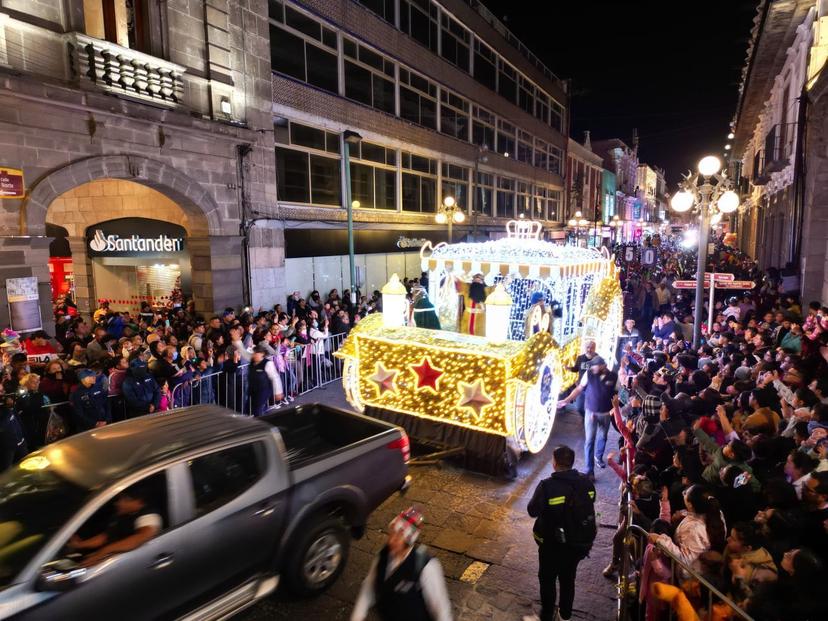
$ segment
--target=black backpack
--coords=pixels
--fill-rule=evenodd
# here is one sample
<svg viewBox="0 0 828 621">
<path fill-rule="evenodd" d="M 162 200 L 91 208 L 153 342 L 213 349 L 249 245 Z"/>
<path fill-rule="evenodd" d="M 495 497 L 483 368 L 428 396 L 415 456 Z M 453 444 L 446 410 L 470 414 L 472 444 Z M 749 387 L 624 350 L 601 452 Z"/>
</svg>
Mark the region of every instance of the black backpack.
<svg viewBox="0 0 828 621">
<path fill-rule="evenodd" d="M 563 515 L 563 527 L 565 538 L 565 543 L 571 546 L 589 551 L 597 535 L 597 527 L 594 506 L 594 490 L 586 478 L 581 477 L 573 481 L 570 490 L 566 493 Z"/>
</svg>

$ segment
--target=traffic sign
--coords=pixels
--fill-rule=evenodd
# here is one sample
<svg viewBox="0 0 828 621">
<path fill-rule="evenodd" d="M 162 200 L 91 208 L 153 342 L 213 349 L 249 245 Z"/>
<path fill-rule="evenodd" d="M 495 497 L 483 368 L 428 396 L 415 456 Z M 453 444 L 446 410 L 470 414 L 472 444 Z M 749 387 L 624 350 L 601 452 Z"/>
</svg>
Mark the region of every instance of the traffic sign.
<svg viewBox="0 0 828 621">
<path fill-rule="evenodd" d="M 723 282 L 716 280 L 715 285 L 717 289 L 751 289 L 755 287 L 755 283 L 752 281 L 735 280 Z M 677 289 L 695 289 L 696 285 L 696 280 L 678 280 L 673 283 L 672 286 Z M 704 284 L 705 289 L 710 287 L 710 279 L 706 277 Z"/>
<path fill-rule="evenodd" d="M 712 275 L 716 283 L 725 282 L 730 282 L 735 280 L 734 274 L 728 273 L 713 273 L 705 272 L 705 278 L 709 279 Z"/>
</svg>

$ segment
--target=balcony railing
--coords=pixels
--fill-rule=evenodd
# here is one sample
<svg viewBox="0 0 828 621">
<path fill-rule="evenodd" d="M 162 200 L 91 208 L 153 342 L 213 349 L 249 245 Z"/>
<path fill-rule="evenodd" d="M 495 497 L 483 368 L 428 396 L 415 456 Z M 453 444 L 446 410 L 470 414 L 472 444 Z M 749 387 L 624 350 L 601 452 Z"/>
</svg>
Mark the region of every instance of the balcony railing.
<svg viewBox="0 0 828 621">
<path fill-rule="evenodd" d="M 74 76 L 82 88 L 96 88 L 116 94 L 168 107 L 175 107 L 180 104 L 183 92 L 183 77 L 185 67 L 104 40 L 93 38 L 81 33 L 70 33 L 69 38 L 69 52 L 71 65 Z"/>
</svg>

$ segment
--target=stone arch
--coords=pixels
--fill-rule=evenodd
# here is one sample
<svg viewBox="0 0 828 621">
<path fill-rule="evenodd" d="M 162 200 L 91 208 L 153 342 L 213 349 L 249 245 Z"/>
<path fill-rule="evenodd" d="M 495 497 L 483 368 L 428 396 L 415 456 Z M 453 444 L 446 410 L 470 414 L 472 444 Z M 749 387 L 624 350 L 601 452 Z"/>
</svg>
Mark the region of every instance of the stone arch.
<svg viewBox="0 0 828 621">
<path fill-rule="evenodd" d="M 208 230 L 201 232 L 205 235 L 222 235 L 222 220 L 219 207 L 212 195 L 203 188 L 199 182 L 171 166 L 142 156 L 126 155 L 106 155 L 77 160 L 46 175 L 37 181 L 24 204 L 21 216 L 21 235 L 44 235 L 47 211 L 52 202 L 67 191 L 83 184 L 102 179 L 122 179 L 146 185 L 162 193 L 178 204 L 196 222 L 205 218 Z"/>
</svg>

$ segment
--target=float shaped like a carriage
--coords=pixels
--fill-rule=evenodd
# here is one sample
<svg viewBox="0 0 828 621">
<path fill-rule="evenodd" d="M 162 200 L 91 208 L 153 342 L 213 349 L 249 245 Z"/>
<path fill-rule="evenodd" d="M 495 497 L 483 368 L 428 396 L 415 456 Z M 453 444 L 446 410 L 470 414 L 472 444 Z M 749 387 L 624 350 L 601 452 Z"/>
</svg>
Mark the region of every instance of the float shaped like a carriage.
<svg viewBox="0 0 828 621">
<path fill-rule="evenodd" d="M 397 412 L 397 422 L 411 417 L 513 439 L 521 451 L 538 452 L 544 447 L 552 431 L 559 394 L 578 379 L 573 367 L 585 339 L 595 340 L 597 353 L 612 362 L 622 319 L 622 295 L 614 262 L 606 251 L 554 244 L 540 239 L 542 227 L 538 222 L 518 220 L 507 224 L 507 237 L 493 241 L 432 245 L 428 241 L 421 249 L 422 268 L 428 277 L 428 300 L 425 307 L 438 317 L 440 330 L 425 322 L 409 320 L 424 308 L 411 309 L 405 300 L 405 290 L 394 277 L 383 291 L 383 313 L 371 314 L 356 325 L 336 355 L 343 360 L 343 382 L 346 398 L 358 410 Z"/>
</svg>

